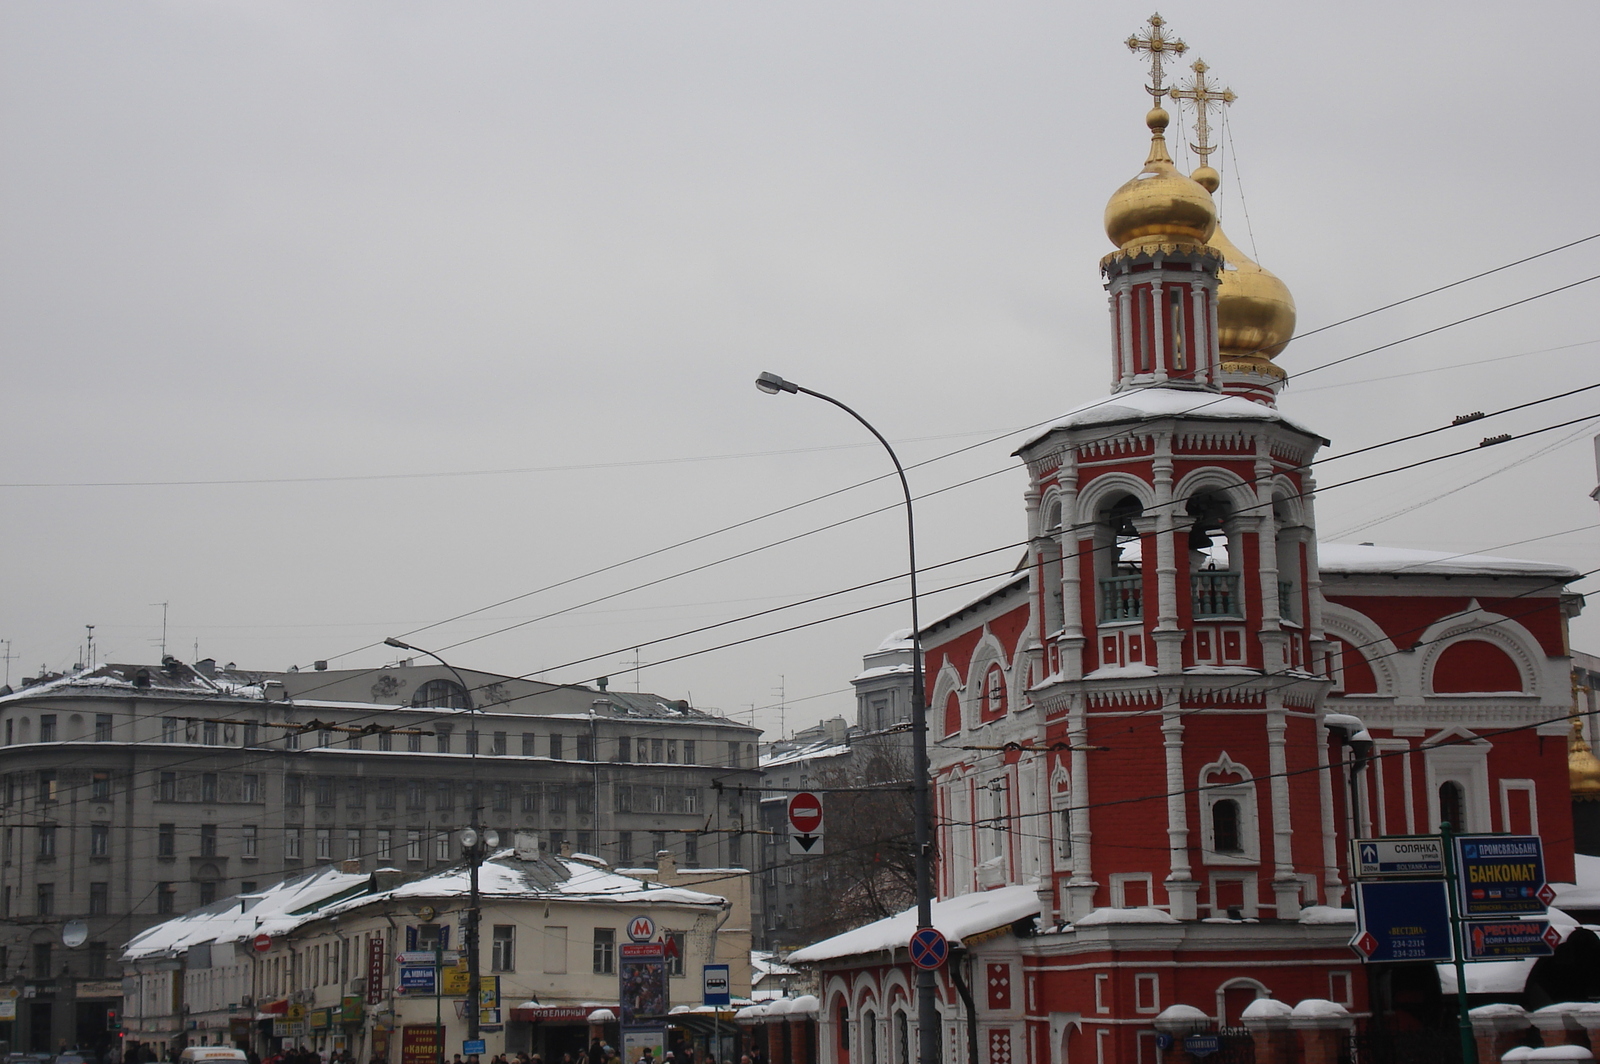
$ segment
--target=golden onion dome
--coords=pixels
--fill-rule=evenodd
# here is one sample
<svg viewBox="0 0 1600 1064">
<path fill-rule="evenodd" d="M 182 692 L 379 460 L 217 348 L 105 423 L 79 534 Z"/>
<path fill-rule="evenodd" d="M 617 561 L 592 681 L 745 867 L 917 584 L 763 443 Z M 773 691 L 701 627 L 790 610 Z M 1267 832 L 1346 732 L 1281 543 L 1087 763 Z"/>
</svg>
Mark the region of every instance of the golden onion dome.
<svg viewBox="0 0 1600 1064">
<path fill-rule="evenodd" d="M 1225 262 L 1218 289 L 1217 310 L 1219 350 L 1225 365 L 1230 362 L 1249 364 L 1260 370 L 1287 346 L 1296 327 L 1296 309 L 1292 295 L 1281 279 L 1252 260 L 1232 243 L 1218 225 L 1209 243 L 1223 255 Z M 1219 176 L 1214 168 L 1203 166 L 1194 172 L 1192 180 L 1214 193 L 1219 185 Z M 1274 376 L 1285 375 L 1276 367 L 1271 367 Z"/>
<path fill-rule="evenodd" d="M 1572 735 L 1569 741 L 1569 784 L 1572 797 L 1584 799 L 1600 799 L 1600 759 L 1595 756 L 1582 736 L 1581 718 L 1574 718 Z"/>
<path fill-rule="evenodd" d="M 1147 114 L 1147 124 L 1152 133 L 1151 147 L 1143 171 L 1114 192 L 1105 209 L 1105 230 L 1112 243 L 1124 251 L 1173 243 L 1206 245 L 1216 227 L 1216 210 L 1210 195 L 1205 189 L 1175 169 L 1163 137 L 1171 116 L 1163 109 L 1157 106 Z"/>
</svg>

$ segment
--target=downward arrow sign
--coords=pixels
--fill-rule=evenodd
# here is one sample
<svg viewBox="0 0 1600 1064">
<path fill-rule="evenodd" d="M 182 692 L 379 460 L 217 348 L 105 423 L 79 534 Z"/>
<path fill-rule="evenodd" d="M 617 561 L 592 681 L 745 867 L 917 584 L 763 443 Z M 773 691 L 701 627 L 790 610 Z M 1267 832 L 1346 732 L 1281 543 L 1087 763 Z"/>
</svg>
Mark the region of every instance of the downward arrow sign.
<svg viewBox="0 0 1600 1064">
<path fill-rule="evenodd" d="M 822 840 L 822 835 L 796 834 L 791 836 L 791 841 L 800 847 L 803 852 L 810 853 Z"/>
</svg>

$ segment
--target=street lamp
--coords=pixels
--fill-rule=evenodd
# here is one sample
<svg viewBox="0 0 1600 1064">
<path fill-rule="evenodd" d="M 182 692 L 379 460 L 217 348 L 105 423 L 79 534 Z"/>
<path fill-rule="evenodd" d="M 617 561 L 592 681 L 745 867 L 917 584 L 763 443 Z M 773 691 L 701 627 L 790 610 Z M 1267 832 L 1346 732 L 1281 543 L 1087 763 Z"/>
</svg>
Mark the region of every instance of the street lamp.
<svg viewBox="0 0 1600 1064">
<path fill-rule="evenodd" d="M 769 372 L 762 372 L 754 384 L 765 394 L 798 393 L 818 398 L 843 410 L 869 431 L 889 454 L 902 488 L 906 520 L 912 630 L 913 679 L 911 714 L 913 765 L 915 889 L 918 929 L 931 927 L 932 863 L 930 830 L 931 812 L 924 675 L 921 649 L 914 513 L 912 497 L 902 463 L 885 437 L 861 415 L 838 399 L 796 384 Z M 919 968 L 917 974 L 918 1054 L 919 1064 L 932 1064 L 940 1058 L 939 1024 L 933 971 Z"/>
<path fill-rule="evenodd" d="M 462 690 L 468 712 L 472 739 L 469 753 L 473 762 L 471 823 L 460 839 L 470 870 L 470 888 L 467 925 L 464 936 L 468 968 L 467 1040 L 476 1042 L 480 1037 L 480 1018 L 481 978 L 478 946 L 481 914 L 479 886 L 479 871 L 488 847 L 497 844 L 498 839 L 494 832 L 483 833 L 479 821 L 479 797 L 481 786 L 475 767 L 479 737 L 475 718 L 476 710 L 470 687 L 456 668 L 435 652 L 411 645 L 393 637 L 384 639 L 384 645 L 425 655 L 436 660 L 454 676 Z M 442 979 L 442 968 L 436 968 L 436 980 Z"/>
</svg>

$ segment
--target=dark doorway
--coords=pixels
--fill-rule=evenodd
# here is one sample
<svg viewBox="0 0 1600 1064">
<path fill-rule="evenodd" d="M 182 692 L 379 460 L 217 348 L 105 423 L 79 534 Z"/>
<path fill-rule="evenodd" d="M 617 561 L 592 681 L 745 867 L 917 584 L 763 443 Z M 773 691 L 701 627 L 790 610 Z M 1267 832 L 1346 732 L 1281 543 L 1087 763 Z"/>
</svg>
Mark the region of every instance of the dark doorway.
<svg viewBox="0 0 1600 1064">
<path fill-rule="evenodd" d="M 51 1002 L 34 1002 L 29 1005 L 29 1051 L 40 1053 L 54 1053 L 56 1048 L 51 1042 L 52 1032 L 53 1007 Z"/>
</svg>

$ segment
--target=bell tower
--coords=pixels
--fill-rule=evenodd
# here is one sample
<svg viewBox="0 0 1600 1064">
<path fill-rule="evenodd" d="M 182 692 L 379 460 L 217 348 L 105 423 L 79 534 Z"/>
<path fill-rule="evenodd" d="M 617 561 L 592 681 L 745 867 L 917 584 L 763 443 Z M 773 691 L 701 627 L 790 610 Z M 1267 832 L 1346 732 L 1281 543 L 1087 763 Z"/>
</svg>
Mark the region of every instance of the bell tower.
<svg viewBox="0 0 1600 1064">
<path fill-rule="evenodd" d="M 1111 316 L 1112 394 L 1072 412 L 1017 451 L 1029 468 L 1035 631 L 1043 681 L 1031 688 L 1054 749 L 1064 750 L 1069 870 L 1057 875 L 1057 905 L 1065 921 L 1102 907 L 1159 906 L 1180 920 L 1227 915 L 1295 919 L 1306 904 L 1340 904 L 1339 874 L 1320 720 L 1324 676 L 1310 464 L 1323 439 L 1275 410 L 1275 390 L 1282 377 L 1263 350 L 1225 356 L 1221 340 L 1254 345 L 1277 334 L 1230 335 L 1229 252 L 1220 248 L 1209 166 L 1192 179 L 1178 172 L 1167 149 L 1162 62 L 1185 50 L 1157 15 L 1128 45 L 1151 60 L 1150 144 L 1143 169 L 1111 196 L 1104 224 L 1114 250 L 1101 261 Z"/>
</svg>

